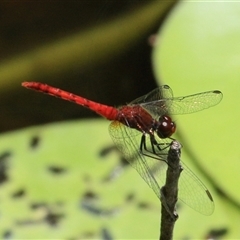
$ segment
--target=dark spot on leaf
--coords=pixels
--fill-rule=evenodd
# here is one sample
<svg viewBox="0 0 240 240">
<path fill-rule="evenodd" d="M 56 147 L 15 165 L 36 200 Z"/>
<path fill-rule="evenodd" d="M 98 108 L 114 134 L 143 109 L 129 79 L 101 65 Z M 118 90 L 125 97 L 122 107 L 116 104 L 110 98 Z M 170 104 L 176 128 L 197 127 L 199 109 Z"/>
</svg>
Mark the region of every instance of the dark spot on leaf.
<svg viewBox="0 0 240 240">
<path fill-rule="evenodd" d="M 51 206 L 48 206 L 48 204 L 41 202 L 38 203 L 32 203 L 30 207 L 31 207 L 32 210 L 41 212 L 40 218 L 38 219 L 28 219 L 17 221 L 17 224 L 20 225 L 38 224 L 44 222 L 50 225 L 51 226 L 55 226 L 59 223 L 60 219 L 64 217 L 64 214 L 55 212 L 56 210 L 52 211 Z"/>
<path fill-rule="evenodd" d="M 221 228 L 217 229 L 211 229 L 207 234 L 206 239 L 218 239 L 223 237 L 230 231 L 226 228 Z"/>
<path fill-rule="evenodd" d="M 97 194 L 91 191 L 88 191 L 84 193 L 83 198 L 83 199 L 88 200 L 97 199 L 98 198 Z"/>
<path fill-rule="evenodd" d="M 150 208 L 150 207 L 149 203 L 143 202 L 139 202 L 138 205 L 138 207 L 142 209 L 146 209 Z"/>
<path fill-rule="evenodd" d="M 64 214 L 56 213 L 51 212 L 49 211 L 46 216 L 45 219 L 45 220 L 48 224 L 52 226 L 56 226 L 60 220 L 60 219 L 64 217 Z"/>
<path fill-rule="evenodd" d="M 126 197 L 126 202 L 132 202 L 134 199 L 135 198 L 135 194 L 133 193 L 129 193 Z"/>
<path fill-rule="evenodd" d="M 129 166 L 129 162 L 123 157 L 121 153 L 115 145 L 111 145 L 104 148 L 100 151 L 100 156 L 103 158 L 107 155 L 111 153 L 111 152 L 115 152 L 119 153 L 118 160 L 118 162 L 103 179 L 103 182 L 106 182 L 111 181 L 117 178 L 121 175 L 125 168 Z"/>
<path fill-rule="evenodd" d="M 38 136 L 33 136 L 30 141 L 30 147 L 33 149 L 37 148 L 39 145 L 40 141 L 40 137 Z"/>
<path fill-rule="evenodd" d="M 122 156 L 120 159 L 120 164 L 124 167 L 129 166 L 130 163 L 124 158 Z"/>
<path fill-rule="evenodd" d="M 8 160 L 8 158 L 12 155 L 10 151 L 7 151 L 3 152 L 0 156 L 0 162 Z"/>
<path fill-rule="evenodd" d="M 96 203 L 97 202 L 87 201 L 82 201 L 81 204 L 82 209 L 83 209 L 89 213 L 94 215 L 101 216 L 107 216 L 112 215 L 112 212 L 113 210 L 101 207 L 100 204 Z"/>
<path fill-rule="evenodd" d="M 46 203 L 41 202 L 43 203 L 40 202 L 38 203 L 32 203 L 30 207 L 30 208 L 34 210 L 39 208 L 46 207 Z"/>
<path fill-rule="evenodd" d="M 7 161 L 9 161 L 9 159 L 11 156 L 12 155 L 10 151 L 7 151 L 3 152 L 0 156 L 0 184 L 1 184 L 8 180 L 7 171 Z"/>
<path fill-rule="evenodd" d="M 123 167 L 119 165 L 116 166 L 111 170 L 110 171 L 107 176 L 106 175 L 103 179 L 103 182 L 108 182 L 113 180 L 117 178 L 121 175 L 123 171 Z"/>
<path fill-rule="evenodd" d="M 3 232 L 3 239 L 12 239 L 12 231 L 11 230 L 7 230 Z"/>
<path fill-rule="evenodd" d="M 56 174 L 62 174 L 66 172 L 67 170 L 67 169 L 62 167 L 56 166 L 49 166 L 48 169 L 51 173 Z"/>
<path fill-rule="evenodd" d="M 102 228 L 101 232 L 102 238 L 104 240 L 112 240 L 113 238 L 112 234 L 111 234 L 109 229 L 105 228 Z"/>
<path fill-rule="evenodd" d="M 111 216 L 115 214 L 117 209 L 118 208 L 113 208 L 109 209 L 101 207 L 99 203 L 97 202 L 98 196 L 94 193 L 89 191 L 84 194 L 82 200 L 81 198 L 80 204 L 81 208 L 87 211 L 88 213 L 99 216 Z"/>
<path fill-rule="evenodd" d="M 93 214 L 94 215 L 101 215 L 103 212 L 103 210 L 99 208 L 100 207 L 94 205 L 93 203 L 90 203 L 83 201 L 81 203 L 81 208 L 85 210 L 89 213 Z"/>
<path fill-rule="evenodd" d="M 24 196 L 25 194 L 25 190 L 23 189 L 21 189 L 17 191 L 12 194 L 12 198 L 19 198 Z"/>
<path fill-rule="evenodd" d="M 123 157 L 121 153 L 118 148 L 114 145 L 110 145 L 110 146 L 105 147 L 101 149 L 99 153 L 100 157 L 104 158 L 106 156 L 112 152 L 118 152 L 120 156 L 119 161 L 121 166 L 124 166 L 122 167 L 129 165 L 129 162 L 124 158 Z"/>
<path fill-rule="evenodd" d="M 119 177 L 120 177 L 123 172 L 125 168 L 129 166 L 129 162 L 124 159 L 126 158 L 120 157 L 119 162 L 119 164 L 118 164 L 111 169 L 107 176 L 103 178 L 103 182 L 106 182 L 114 180 Z"/>
<path fill-rule="evenodd" d="M 99 155 L 100 157 L 104 157 L 110 153 L 117 150 L 116 146 L 115 145 L 112 145 L 104 147 L 100 150 Z"/>
</svg>

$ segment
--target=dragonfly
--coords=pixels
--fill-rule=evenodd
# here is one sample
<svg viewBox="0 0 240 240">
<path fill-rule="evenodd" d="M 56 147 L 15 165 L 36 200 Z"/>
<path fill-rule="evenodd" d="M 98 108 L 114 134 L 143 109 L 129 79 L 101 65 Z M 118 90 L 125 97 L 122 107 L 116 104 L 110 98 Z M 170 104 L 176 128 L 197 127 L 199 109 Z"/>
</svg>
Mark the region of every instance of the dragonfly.
<svg viewBox="0 0 240 240">
<path fill-rule="evenodd" d="M 171 117 L 176 114 L 187 114 L 200 111 L 216 105 L 222 100 L 223 95 L 221 91 L 217 90 L 203 92 L 187 96 L 178 97 L 174 97 L 172 89 L 167 85 L 163 85 L 147 94 L 134 100 L 128 104 L 117 108 L 92 101 L 83 97 L 74 94 L 39 82 L 23 82 L 21 86 L 67 100 L 73 102 L 89 109 L 109 120 L 112 121 L 109 127 L 109 132 L 113 141 L 124 157 L 130 164 L 135 169 L 154 192 L 160 200 L 161 198 L 161 188 L 164 184 L 168 165 L 167 160 L 167 154 L 173 138 L 171 137 L 176 130 L 176 124 Z M 210 192 L 198 177 L 181 160 L 181 165 L 183 169 L 179 181 L 179 187 L 178 198 L 183 202 L 196 211 L 204 215 L 211 215 L 214 210 L 214 202 Z"/>
</svg>

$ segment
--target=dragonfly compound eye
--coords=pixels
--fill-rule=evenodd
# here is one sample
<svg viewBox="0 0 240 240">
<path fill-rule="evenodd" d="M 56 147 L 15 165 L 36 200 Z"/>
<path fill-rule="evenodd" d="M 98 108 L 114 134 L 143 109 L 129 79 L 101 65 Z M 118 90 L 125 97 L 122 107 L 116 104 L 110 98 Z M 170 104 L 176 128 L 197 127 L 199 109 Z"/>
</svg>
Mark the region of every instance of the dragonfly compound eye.
<svg viewBox="0 0 240 240">
<path fill-rule="evenodd" d="M 160 117 L 158 122 L 158 126 L 156 130 L 157 134 L 160 138 L 165 138 L 169 137 L 174 133 L 176 129 L 176 125 L 175 124 L 169 116 L 164 115 Z"/>
</svg>

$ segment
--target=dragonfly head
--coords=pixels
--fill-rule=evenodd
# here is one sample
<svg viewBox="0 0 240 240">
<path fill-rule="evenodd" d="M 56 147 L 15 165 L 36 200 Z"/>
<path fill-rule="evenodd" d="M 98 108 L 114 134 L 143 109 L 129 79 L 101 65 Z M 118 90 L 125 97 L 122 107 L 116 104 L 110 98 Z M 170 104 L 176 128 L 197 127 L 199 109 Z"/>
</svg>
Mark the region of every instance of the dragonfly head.
<svg viewBox="0 0 240 240">
<path fill-rule="evenodd" d="M 176 130 L 176 125 L 169 116 L 165 115 L 162 115 L 157 122 L 157 124 L 155 130 L 157 134 L 160 138 L 167 138 L 171 136 Z"/>
</svg>

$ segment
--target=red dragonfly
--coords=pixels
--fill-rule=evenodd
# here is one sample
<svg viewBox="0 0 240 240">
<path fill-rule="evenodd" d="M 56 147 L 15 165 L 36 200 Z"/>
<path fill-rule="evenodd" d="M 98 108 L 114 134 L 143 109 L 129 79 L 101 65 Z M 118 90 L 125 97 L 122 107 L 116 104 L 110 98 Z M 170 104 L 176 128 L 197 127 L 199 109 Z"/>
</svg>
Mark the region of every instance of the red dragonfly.
<svg viewBox="0 0 240 240">
<path fill-rule="evenodd" d="M 155 193 L 160 200 L 161 194 L 160 189 L 163 185 L 165 180 L 167 165 L 167 153 L 172 140 L 171 135 L 176 131 L 176 125 L 169 115 L 176 114 L 187 114 L 203 110 L 218 104 L 221 100 L 223 96 L 221 92 L 217 90 L 204 92 L 182 97 L 173 97 L 173 93 L 171 89 L 168 85 L 164 85 L 118 109 L 111 106 L 104 105 L 48 85 L 36 82 L 23 82 L 22 86 L 67 100 L 88 108 L 107 119 L 112 121 L 109 128 L 109 131 L 113 141 L 131 165 L 137 170 L 140 175 Z M 205 215 L 209 215 L 213 213 L 214 207 L 213 199 L 209 191 L 197 176 L 181 161 L 183 169 L 179 182 L 179 199 L 195 210 Z"/>
</svg>

